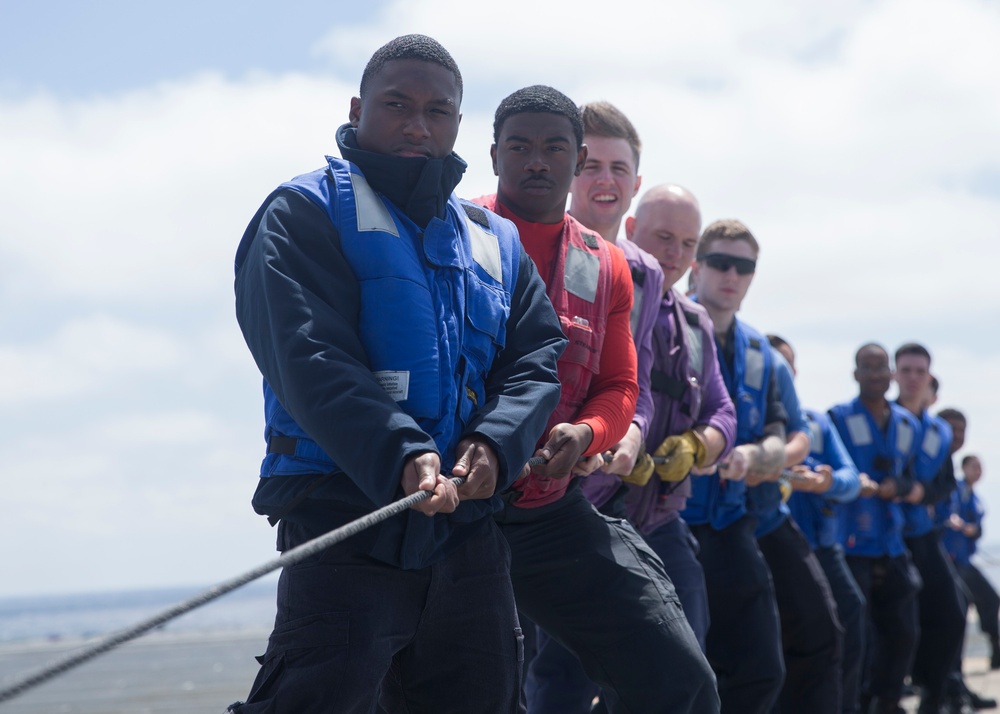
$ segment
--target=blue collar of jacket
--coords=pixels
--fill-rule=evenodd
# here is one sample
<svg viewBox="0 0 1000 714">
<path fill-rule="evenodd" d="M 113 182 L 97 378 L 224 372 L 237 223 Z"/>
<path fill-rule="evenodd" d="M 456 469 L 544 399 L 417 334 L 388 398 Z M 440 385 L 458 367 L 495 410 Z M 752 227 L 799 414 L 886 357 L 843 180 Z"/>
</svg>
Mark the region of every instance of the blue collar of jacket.
<svg viewBox="0 0 1000 714">
<path fill-rule="evenodd" d="M 337 131 L 337 143 L 343 158 L 359 167 L 371 187 L 383 195 L 404 212 L 417 226 L 425 227 L 435 216 L 444 220 L 448 200 L 467 168 L 466 162 L 453 152 L 443 159 L 431 159 L 419 157 L 402 157 L 366 151 L 358 147 L 355 128 L 346 123 Z"/>
</svg>

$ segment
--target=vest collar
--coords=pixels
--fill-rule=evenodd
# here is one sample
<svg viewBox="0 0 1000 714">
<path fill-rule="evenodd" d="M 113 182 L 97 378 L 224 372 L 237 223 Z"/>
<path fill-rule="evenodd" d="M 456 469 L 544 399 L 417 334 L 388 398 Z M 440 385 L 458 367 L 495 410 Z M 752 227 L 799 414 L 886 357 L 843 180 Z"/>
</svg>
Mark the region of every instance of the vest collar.
<svg viewBox="0 0 1000 714">
<path fill-rule="evenodd" d="M 444 218 L 448 200 L 467 168 L 467 164 L 454 152 L 443 159 L 430 159 L 419 157 L 401 157 L 366 151 L 358 147 L 355 128 L 346 123 L 337 131 L 337 142 L 343 158 L 358 166 L 372 188 L 383 195 L 404 212 L 416 225 L 424 227 L 435 217 Z"/>
</svg>

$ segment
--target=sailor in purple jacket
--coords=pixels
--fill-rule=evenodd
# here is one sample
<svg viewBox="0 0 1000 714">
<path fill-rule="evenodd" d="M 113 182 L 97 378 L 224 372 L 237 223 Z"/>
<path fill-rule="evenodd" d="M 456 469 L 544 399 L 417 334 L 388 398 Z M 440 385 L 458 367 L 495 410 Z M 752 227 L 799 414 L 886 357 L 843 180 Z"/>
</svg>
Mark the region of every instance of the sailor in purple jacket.
<svg viewBox="0 0 1000 714">
<path fill-rule="evenodd" d="M 703 569 L 696 557 L 698 544 L 680 515 L 691 491 L 690 476 L 710 472 L 714 463 L 728 454 L 735 444 L 736 412 L 722 377 L 714 344 L 714 327 L 706 311 L 673 287 L 691 265 L 701 227 L 700 209 L 694 196 L 679 186 L 661 185 L 649 190 L 640 202 L 635 217 L 626 221 L 627 236 L 656 258 L 664 274 L 664 284 L 653 334 L 652 395 L 655 411 L 646 436 L 647 454 L 669 455 L 669 462 L 655 466 L 656 476 L 651 478 L 652 462 L 646 454 L 626 480 L 630 483 L 625 503 L 629 518 L 663 561 L 679 595 L 686 614 L 704 650 L 709 620 Z"/>
</svg>

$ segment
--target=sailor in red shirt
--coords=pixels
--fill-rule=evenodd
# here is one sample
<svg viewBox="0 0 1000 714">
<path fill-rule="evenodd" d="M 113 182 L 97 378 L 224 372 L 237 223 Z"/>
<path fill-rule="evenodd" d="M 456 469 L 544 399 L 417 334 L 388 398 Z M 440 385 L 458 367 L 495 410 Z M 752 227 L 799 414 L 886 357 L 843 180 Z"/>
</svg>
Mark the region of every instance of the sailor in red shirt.
<svg viewBox="0 0 1000 714">
<path fill-rule="evenodd" d="M 495 114 L 492 160 L 499 182 L 497 194 L 477 201 L 516 223 L 525 249 L 536 264 L 570 343 L 557 365 L 563 393 L 535 452 L 547 461 L 526 471 L 505 496 L 506 507 L 496 516 L 512 550 L 511 575 L 519 611 L 576 654 L 590 677 L 603 688 L 611 712 L 718 712 L 719 705 L 714 676 L 682 611 L 674 588 L 657 557 L 626 521 L 600 515 L 583 495 L 578 478 L 600 463 L 600 454 L 620 441 L 632 420 L 638 393 L 635 352 L 629 325 L 633 289 L 630 271 L 622 252 L 564 212 L 572 178 L 580 172 L 587 158 L 579 109 L 568 97 L 550 87 L 534 86 L 517 91 L 502 101 Z"/>
</svg>

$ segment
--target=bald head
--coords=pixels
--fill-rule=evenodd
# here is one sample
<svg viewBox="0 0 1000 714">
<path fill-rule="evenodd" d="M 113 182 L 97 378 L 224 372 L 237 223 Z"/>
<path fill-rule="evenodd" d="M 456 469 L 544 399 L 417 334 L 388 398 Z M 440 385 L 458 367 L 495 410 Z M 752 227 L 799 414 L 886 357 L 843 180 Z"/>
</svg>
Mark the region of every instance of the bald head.
<svg viewBox="0 0 1000 714">
<path fill-rule="evenodd" d="M 664 274 L 664 291 L 668 290 L 681 278 L 691 265 L 701 228 L 701 216 L 698 201 L 691 192 L 680 186 L 672 184 L 660 184 L 647 190 L 637 205 L 635 216 L 626 219 L 626 231 L 628 238 L 657 259 Z"/>
</svg>

